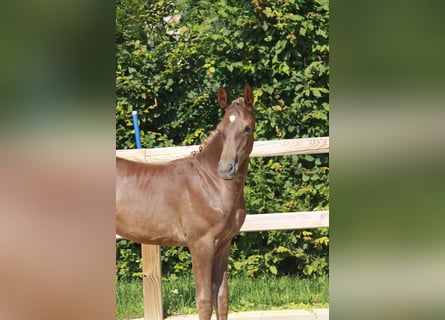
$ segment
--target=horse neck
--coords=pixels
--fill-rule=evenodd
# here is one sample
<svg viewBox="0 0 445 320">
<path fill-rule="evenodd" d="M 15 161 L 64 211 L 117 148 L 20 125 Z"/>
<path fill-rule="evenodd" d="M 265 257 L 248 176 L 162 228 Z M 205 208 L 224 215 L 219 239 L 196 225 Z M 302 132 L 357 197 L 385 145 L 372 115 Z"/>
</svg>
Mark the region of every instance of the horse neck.
<svg viewBox="0 0 445 320">
<path fill-rule="evenodd" d="M 214 172 L 217 176 L 218 163 L 222 152 L 223 146 L 223 141 L 220 133 L 217 132 L 205 146 L 201 152 L 197 154 L 196 158 L 199 161 L 200 165 L 206 167 L 209 171 Z"/>
</svg>

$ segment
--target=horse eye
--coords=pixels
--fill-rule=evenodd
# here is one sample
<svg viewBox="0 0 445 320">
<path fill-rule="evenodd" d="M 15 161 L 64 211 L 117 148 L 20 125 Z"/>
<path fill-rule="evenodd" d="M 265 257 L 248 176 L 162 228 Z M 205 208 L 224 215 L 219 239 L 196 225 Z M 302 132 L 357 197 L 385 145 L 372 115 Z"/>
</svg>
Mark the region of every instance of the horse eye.
<svg viewBox="0 0 445 320">
<path fill-rule="evenodd" d="M 246 126 L 244 129 L 244 132 L 248 133 L 248 131 L 249 133 L 251 129 L 250 126 Z"/>
</svg>

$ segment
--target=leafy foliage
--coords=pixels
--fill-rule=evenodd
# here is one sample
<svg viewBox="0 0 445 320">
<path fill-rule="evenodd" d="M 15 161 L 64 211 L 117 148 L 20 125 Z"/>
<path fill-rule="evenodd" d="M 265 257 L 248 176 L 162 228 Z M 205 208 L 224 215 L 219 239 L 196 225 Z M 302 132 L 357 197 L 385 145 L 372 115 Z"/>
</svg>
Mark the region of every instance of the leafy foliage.
<svg viewBox="0 0 445 320">
<path fill-rule="evenodd" d="M 135 278 L 141 278 L 142 274 L 141 267 L 142 269 L 141 250 L 140 245 L 136 245 L 130 241 L 123 239 L 118 241 L 117 240 L 116 249 L 116 272 L 119 279 L 128 280 Z"/>
<path fill-rule="evenodd" d="M 116 144 L 119 149 L 135 147 L 130 111 L 137 110 L 139 114 L 142 144 L 145 148 L 164 146 L 200 144 L 220 119 L 222 112 L 217 103 L 217 89 L 222 83 L 232 98 L 237 97 L 246 82 L 254 88 L 256 123 L 255 140 L 264 140 L 329 136 L 329 62 L 328 27 L 329 15 L 328 0 L 262 0 L 240 1 L 229 0 L 203 1 L 184 0 L 170 1 L 136 0 L 118 0 L 116 11 L 117 28 L 116 107 Z M 304 211 L 328 209 L 329 204 L 328 155 L 306 155 L 251 159 L 245 191 L 249 213 Z M 254 276 L 266 273 L 315 276 L 328 272 L 328 229 L 283 232 L 243 233 L 235 238 L 230 263 L 231 272 L 248 274 Z M 186 248 L 163 248 L 163 271 L 167 279 L 190 270 L 190 258 Z M 117 256 L 119 266 L 127 253 L 123 252 Z M 123 276 L 125 270 L 123 266 L 118 272 L 118 276 Z"/>
</svg>

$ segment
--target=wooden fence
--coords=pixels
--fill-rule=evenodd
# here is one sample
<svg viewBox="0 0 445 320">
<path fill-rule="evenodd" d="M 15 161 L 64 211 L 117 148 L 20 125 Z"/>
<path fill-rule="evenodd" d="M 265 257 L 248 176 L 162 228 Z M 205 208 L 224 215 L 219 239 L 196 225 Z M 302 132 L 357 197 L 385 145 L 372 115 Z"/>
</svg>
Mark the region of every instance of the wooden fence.
<svg viewBox="0 0 445 320">
<path fill-rule="evenodd" d="M 240 232 L 270 231 L 275 230 L 307 229 L 325 227 L 329 227 L 329 211 L 313 211 L 309 212 L 296 212 L 261 214 L 248 214 L 242 227 Z M 144 320 L 163 320 L 162 304 L 160 247 L 153 245 L 142 245 L 143 282 L 144 300 Z M 255 141 L 250 157 L 259 157 L 293 155 L 329 153 L 329 137 L 322 137 L 318 138 L 309 138 L 282 140 L 262 141 Z M 160 163 L 169 161 L 187 156 L 192 152 L 198 150 L 199 146 L 184 146 L 182 147 L 171 147 L 161 148 L 117 150 L 116 155 L 120 157 L 143 162 Z M 122 239 L 117 234 L 115 239 Z"/>
</svg>

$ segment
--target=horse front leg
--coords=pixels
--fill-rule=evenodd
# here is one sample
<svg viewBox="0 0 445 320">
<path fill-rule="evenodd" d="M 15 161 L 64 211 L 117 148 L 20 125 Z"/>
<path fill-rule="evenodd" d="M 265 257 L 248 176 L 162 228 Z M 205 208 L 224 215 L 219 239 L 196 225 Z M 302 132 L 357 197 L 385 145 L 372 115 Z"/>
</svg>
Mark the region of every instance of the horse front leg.
<svg viewBox="0 0 445 320">
<path fill-rule="evenodd" d="M 219 249 L 215 256 L 213 264 L 212 288 L 213 302 L 217 315 L 217 320 L 227 320 L 228 318 L 229 300 L 228 295 L 227 268 L 228 260 L 230 252 L 231 243 L 230 241 Z"/>
<path fill-rule="evenodd" d="M 207 243 L 200 242 L 200 243 L 189 247 L 192 259 L 192 267 L 194 275 L 196 291 L 196 300 L 199 316 L 199 320 L 210 320 L 212 313 L 212 271 L 214 256 L 214 249 L 213 242 Z"/>
</svg>

